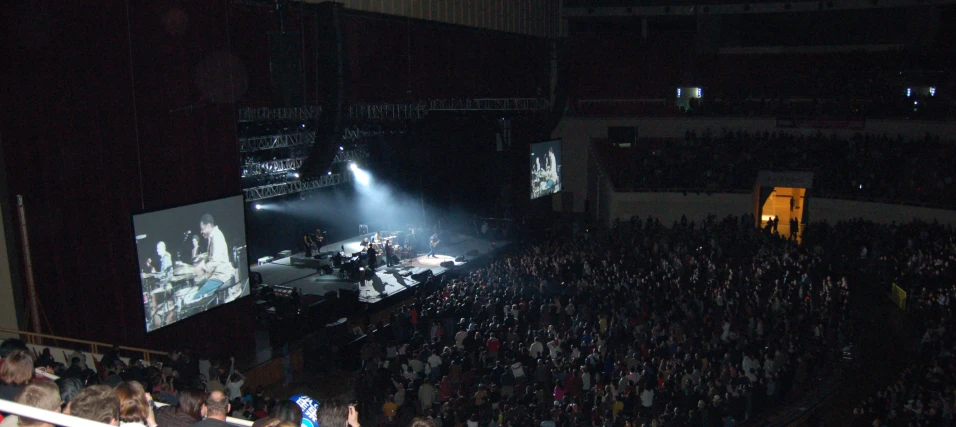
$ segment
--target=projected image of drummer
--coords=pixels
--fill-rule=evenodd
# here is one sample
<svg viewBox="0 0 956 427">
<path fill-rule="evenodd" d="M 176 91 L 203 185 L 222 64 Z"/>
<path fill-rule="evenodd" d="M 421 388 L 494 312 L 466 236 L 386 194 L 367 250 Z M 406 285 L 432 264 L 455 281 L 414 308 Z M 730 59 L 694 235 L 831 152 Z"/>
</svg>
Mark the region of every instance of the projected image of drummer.
<svg viewBox="0 0 956 427">
<path fill-rule="evenodd" d="M 147 333 L 250 294 L 246 256 L 242 197 L 233 198 L 133 216 L 134 229 L 137 233 L 136 242 L 141 261 L 141 280 L 146 328 Z"/>
<path fill-rule="evenodd" d="M 201 300 L 211 295 L 234 279 L 235 268 L 229 262 L 227 244 L 224 236 L 211 214 L 204 214 L 200 221 L 200 231 L 207 241 L 207 251 L 204 259 L 195 265 L 197 283 L 201 283 L 199 290 L 193 295 L 192 302 Z"/>
</svg>

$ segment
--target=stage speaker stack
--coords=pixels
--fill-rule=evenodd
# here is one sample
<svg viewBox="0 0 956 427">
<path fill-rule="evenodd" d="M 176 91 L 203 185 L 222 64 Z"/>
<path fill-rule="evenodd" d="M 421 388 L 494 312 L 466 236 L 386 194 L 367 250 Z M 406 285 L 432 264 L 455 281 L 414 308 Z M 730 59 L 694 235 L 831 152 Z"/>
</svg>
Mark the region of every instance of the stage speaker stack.
<svg viewBox="0 0 956 427">
<path fill-rule="evenodd" d="M 302 35 L 297 32 L 269 32 L 270 67 L 273 87 L 277 106 L 286 107 L 301 106 L 305 104 L 302 59 Z"/>
<path fill-rule="evenodd" d="M 440 263 L 440 266 L 447 269 L 450 269 L 454 267 L 454 261 L 445 261 Z"/>
<path fill-rule="evenodd" d="M 340 145 L 344 126 L 344 121 L 347 114 L 346 108 L 347 96 L 346 92 L 348 71 L 347 64 L 348 53 L 344 31 L 346 17 L 343 4 L 338 2 L 324 2 L 311 6 L 315 14 L 315 25 L 312 30 L 317 43 L 313 55 L 317 58 L 315 79 L 318 84 L 318 99 L 323 100 L 321 113 L 316 123 L 316 138 L 307 157 L 298 171 L 303 179 L 315 177 L 326 174 L 337 152 L 336 148 Z"/>
</svg>

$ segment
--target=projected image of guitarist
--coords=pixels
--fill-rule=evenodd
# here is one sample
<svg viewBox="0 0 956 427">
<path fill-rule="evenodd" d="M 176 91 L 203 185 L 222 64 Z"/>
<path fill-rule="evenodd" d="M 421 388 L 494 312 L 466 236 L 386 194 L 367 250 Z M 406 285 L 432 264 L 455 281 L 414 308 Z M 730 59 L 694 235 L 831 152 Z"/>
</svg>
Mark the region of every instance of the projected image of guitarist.
<svg viewBox="0 0 956 427">
<path fill-rule="evenodd" d="M 434 253 L 436 248 L 440 242 L 438 234 L 437 233 L 433 235 L 432 235 L 430 239 L 430 250 L 428 253 L 427 257 L 432 258 L 436 258 L 435 254 Z"/>
</svg>

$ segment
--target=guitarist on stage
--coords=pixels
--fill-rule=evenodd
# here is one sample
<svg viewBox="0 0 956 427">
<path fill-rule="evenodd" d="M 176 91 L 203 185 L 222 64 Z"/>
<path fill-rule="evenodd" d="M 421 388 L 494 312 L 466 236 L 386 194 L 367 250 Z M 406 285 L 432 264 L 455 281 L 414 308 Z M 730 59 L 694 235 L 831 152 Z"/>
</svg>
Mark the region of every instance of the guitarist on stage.
<svg viewBox="0 0 956 427">
<path fill-rule="evenodd" d="M 437 246 L 440 242 L 438 234 L 437 233 L 433 235 L 432 235 L 430 239 L 430 250 L 428 253 L 427 257 L 431 258 L 435 258 L 436 257 L 434 253 Z"/>
</svg>

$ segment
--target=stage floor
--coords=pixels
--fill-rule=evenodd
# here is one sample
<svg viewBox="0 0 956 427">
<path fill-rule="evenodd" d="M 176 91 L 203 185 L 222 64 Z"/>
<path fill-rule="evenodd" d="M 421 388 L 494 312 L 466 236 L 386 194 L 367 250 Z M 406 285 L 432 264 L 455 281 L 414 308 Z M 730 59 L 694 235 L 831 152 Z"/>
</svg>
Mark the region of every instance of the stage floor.
<svg viewBox="0 0 956 427">
<path fill-rule="evenodd" d="M 264 285 L 278 285 L 298 288 L 300 293 L 323 296 L 330 292 L 345 290 L 358 291 L 360 302 L 376 303 L 419 285 L 411 276 L 430 270 L 435 277 L 449 270 L 439 264 L 451 260 L 457 268 L 464 265 L 469 261 L 488 254 L 492 249 L 492 241 L 454 233 L 448 233 L 436 250 L 436 258 L 428 258 L 424 252 L 404 260 L 398 266 L 388 267 L 382 265 L 377 268 L 374 275 L 367 274 L 364 282 L 342 278 L 337 271 L 332 274 L 320 274 L 313 268 L 293 266 L 289 257 L 274 260 L 268 263 L 253 266 L 250 270 L 261 273 Z M 345 253 L 349 255 L 364 249 L 361 245 L 363 239 L 373 234 L 367 234 L 321 247 L 323 253 L 345 249 Z M 495 241 L 495 247 L 499 249 L 506 247 L 511 242 L 505 241 Z M 465 262 L 454 262 L 455 258 L 465 256 Z"/>
</svg>

